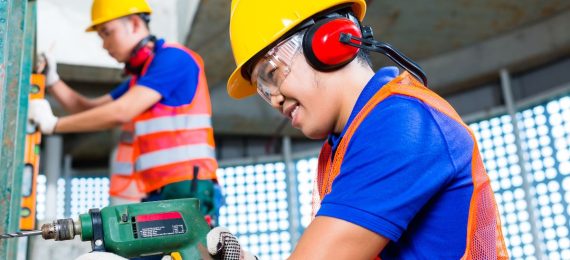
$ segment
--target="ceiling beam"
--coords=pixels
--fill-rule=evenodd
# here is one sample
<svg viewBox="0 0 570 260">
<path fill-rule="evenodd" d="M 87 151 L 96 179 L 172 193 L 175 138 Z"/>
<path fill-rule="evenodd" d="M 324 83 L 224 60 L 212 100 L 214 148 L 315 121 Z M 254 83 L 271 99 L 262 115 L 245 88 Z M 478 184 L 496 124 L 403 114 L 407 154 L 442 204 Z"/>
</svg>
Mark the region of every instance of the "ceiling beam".
<svg viewBox="0 0 570 260">
<path fill-rule="evenodd" d="M 301 137 L 301 133 L 290 126 L 288 122 L 283 125 L 284 117 L 259 97 L 255 96 L 242 100 L 236 100 L 228 96 L 225 86 L 210 88 L 213 112 L 213 126 L 216 134 L 227 135 L 259 135 L 264 136 L 281 135 L 285 134 L 290 136 Z"/>
<path fill-rule="evenodd" d="M 103 67 L 89 66 L 74 65 L 64 64 L 58 64 L 58 72 L 61 77 L 64 81 L 72 81 L 94 83 L 112 84 L 116 84 L 120 82 L 123 78 L 123 70 L 121 69 Z"/>
<path fill-rule="evenodd" d="M 419 63 L 427 73 L 431 88 L 442 94 L 450 93 L 468 88 L 475 87 L 483 83 L 498 79 L 498 70 L 505 68 L 514 73 L 532 68 L 569 54 L 570 50 L 570 35 L 567 28 L 570 23 L 570 11 L 566 11 L 533 25 L 513 31 L 471 46 L 420 61 Z"/>
</svg>

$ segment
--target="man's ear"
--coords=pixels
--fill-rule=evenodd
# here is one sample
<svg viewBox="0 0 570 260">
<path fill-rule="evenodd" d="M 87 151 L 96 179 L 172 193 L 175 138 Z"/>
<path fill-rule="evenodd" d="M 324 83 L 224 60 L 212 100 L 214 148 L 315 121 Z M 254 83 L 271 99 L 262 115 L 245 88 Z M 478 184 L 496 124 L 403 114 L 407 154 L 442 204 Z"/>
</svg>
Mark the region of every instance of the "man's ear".
<svg viewBox="0 0 570 260">
<path fill-rule="evenodd" d="M 146 26 L 146 24 L 142 19 L 141 17 L 135 14 L 133 15 L 131 15 L 128 17 L 133 27 L 133 32 L 138 32 L 142 30 L 148 30 Z"/>
</svg>

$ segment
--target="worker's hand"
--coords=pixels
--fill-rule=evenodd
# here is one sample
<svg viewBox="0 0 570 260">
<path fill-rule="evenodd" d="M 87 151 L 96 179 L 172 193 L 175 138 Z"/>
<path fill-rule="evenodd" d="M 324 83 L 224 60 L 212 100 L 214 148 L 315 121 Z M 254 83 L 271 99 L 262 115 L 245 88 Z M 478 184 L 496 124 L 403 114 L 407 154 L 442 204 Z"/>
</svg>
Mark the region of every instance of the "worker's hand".
<svg viewBox="0 0 570 260">
<path fill-rule="evenodd" d="M 126 258 L 124 258 L 115 254 L 107 252 L 90 252 L 92 253 L 88 253 L 81 255 L 77 258 L 74 260 L 129 260 Z"/>
<path fill-rule="evenodd" d="M 207 245 L 208 251 L 215 259 L 226 260 L 240 259 L 247 260 L 254 260 L 258 258 L 247 251 L 242 250 L 236 237 L 226 228 L 220 227 L 216 227 L 210 231 L 207 235 Z"/>
<path fill-rule="evenodd" d="M 47 100 L 43 99 L 30 100 L 28 114 L 28 119 L 33 123 L 37 125 L 42 133 L 47 134 L 53 134 L 58 118 L 54 116 L 50 105 Z"/>
<path fill-rule="evenodd" d="M 57 63 L 53 55 L 47 52 L 45 52 L 41 54 L 41 58 L 43 58 L 46 66 L 45 66 L 44 70 L 46 77 L 46 87 L 49 87 L 48 88 L 52 86 L 60 80 L 60 78 L 57 72 Z"/>
</svg>

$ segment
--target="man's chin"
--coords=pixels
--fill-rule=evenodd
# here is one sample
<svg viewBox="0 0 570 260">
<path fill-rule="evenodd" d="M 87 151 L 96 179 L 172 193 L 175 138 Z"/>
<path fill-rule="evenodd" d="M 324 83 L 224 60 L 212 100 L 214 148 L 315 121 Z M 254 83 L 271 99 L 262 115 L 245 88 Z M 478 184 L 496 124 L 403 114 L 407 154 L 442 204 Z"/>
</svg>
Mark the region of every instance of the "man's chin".
<svg viewBox="0 0 570 260">
<path fill-rule="evenodd" d="M 129 60 L 128 59 L 124 58 L 118 58 L 114 55 L 110 54 L 108 55 L 115 60 L 120 63 L 125 63 Z"/>
<path fill-rule="evenodd" d="M 299 129 L 307 138 L 317 140 L 325 139 L 328 135 L 329 134 L 321 131 L 313 131 L 301 129 Z"/>
</svg>

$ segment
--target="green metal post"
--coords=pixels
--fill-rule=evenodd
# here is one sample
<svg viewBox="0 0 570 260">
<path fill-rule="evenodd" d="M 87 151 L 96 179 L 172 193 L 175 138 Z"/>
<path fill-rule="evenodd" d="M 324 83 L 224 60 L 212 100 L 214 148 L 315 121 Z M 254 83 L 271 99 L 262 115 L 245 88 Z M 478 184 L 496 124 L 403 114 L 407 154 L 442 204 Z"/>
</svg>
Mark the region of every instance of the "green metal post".
<svg viewBox="0 0 570 260">
<path fill-rule="evenodd" d="M 21 188 L 24 150 L 25 126 L 27 118 L 27 99 L 29 88 L 29 81 L 32 65 L 32 58 L 33 36 L 35 28 L 35 23 L 30 24 L 34 27 L 26 31 L 26 21 L 35 20 L 35 9 L 27 13 L 28 0 L 0 0 L 0 140 L 1 144 L 0 151 L 0 233 L 17 231 L 19 227 Z M 17 259 L 17 240 L 11 239 L 9 240 L 0 240 L 0 259 Z M 28 20 L 26 15 L 31 16 Z"/>
</svg>

